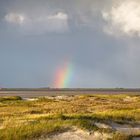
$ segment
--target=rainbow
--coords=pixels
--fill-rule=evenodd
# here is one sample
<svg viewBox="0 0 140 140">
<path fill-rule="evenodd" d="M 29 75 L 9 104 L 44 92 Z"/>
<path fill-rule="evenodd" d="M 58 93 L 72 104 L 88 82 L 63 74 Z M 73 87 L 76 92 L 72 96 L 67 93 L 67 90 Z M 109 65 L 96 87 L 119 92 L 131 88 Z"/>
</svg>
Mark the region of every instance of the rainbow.
<svg viewBox="0 0 140 140">
<path fill-rule="evenodd" d="M 54 86 L 56 88 L 68 88 L 72 78 L 73 70 L 73 65 L 69 63 L 65 63 L 63 66 L 58 68 L 55 75 Z"/>
</svg>

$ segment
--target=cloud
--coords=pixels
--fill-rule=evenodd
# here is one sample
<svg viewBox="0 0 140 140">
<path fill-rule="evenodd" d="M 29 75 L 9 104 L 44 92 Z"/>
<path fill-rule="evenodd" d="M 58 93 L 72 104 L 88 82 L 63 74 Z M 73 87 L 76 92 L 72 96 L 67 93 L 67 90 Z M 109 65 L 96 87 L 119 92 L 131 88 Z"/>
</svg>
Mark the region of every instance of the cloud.
<svg viewBox="0 0 140 140">
<path fill-rule="evenodd" d="M 50 15 L 46 16 L 48 17 L 43 17 L 45 18 L 41 20 L 38 22 L 42 22 L 42 24 L 45 20 L 46 24 L 45 26 L 46 30 L 51 31 L 55 31 L 53 32 L 57 31 L 62 32 L 68 31 L 69 27 L 68 22 L 68 15 L 66 13 L 62 12 L 58 12 L 58 13 Z"/>
<path fill-rule="evenodd" d="M 39 2 L 36 0 L 30 0 L 30 5 L 32 5 L 31 9 L 27 0 L 23 2 L 17 0 L 17 2 L 13 4 L 10 4 L 9 10 L 4 20 L 11 24 L 19 25 L 21 26 L 17 26 L 23 33 L 28 34 L 40 34 L 48 32 L 59 32 L 61 33 L 69 31 L 69 29 L 73 30 L 74 29 L 78 29 L 82 30 L 83 28 L 89 29 L 94 31 L 97 30 L 102 32 L 102 28 L 108 34 L 120 36 L 120 35 L 135 36 L 140 36 L 140 4 L 139 0 L 123 0 L 125 1 L 117 0 L 118 1 L 112 0 L 105 0 L 105 2 L 98 0 L 87 0 L 86 2 L 81 0 L 72 0 L 68 2 L 61 0 L 58 2 L 54 0 L 50 2 L 51 1 L 46 1 L 42 0 Z"/>
<path fill-rule="evenodd" d="M 57 19 L 62 20 L 67 20 L 68 19 L 68 15 L 64 13 L 61 12 L 57 13 L 58 14 L 48 16 L 48 19 L 52 19 L 57 20 L 55 19 L 59 20 Z"/>
<path fill-rule="evenodd" d="M 104 31 L 107 33 L 114 35 L 120 35 L 135 36 L 140 36 L 140 2 L 137 0 L 131 1 L 133 0 L 124 0 L 126 1 L 122 1 L 114 2 L 111 8 L 112 9 L 107 10 L 102 12 L 103 19 L 107 22 L 107 26 L 104 27 Z"/>
<path fill-rule="evenodd" d="M 5 20 L 10 23 L 17 24 L 23 24 L 25 20 L 25 16 L 21 14 L 17 13 L 9 13 L 5 16 Z"/>
<path fill-rule="evenodd" d="M 39 0 L 41 1 L 35 0 L 26 0 L 22 1 L 16 0 L 11 0 L 16 2 L 10 2 L 9 6 L 7 8 L 7 14 L 5 17 L 9 16 L 12 12 L 14 15 L 18 15 L 19 22 L 18 23 L 20 25 L 22 25 L 20 30 L 21 30 L 25 33 L 31 33 L 35 34 L 47 32 L 65 32 L 71 29 L 71 30 L 78 29 L 82 30 L 83 28 L 96 30 L 98 25 L 99 30 L 100 29 L 102 17 L 100 16 L 100 12 L 102 8 L 106 5 L 108 5 L 108 0 L 103 0 L 106 2 L 103 2 L 99 0 L 85 0 L 87 1 L 81 0 L 73 0 L 69 1 L 65 0 L 58 0 L 60 1 L 54 0 L 51 1 L 47 0 Z M 11 22 L 12 21 L 6 18 L 6 21 L 8 21 L 8 23 L 13 23 L 17 25 L 17 21 Z M 22 17 L 20 16 L 24 17 L 24 21 L 23 23 L 21 22 L 19 17 Z M 19 13 L 24 13 L 22 14 Z"/>
<path fill-rule="evenodd" d="M 22 26 L 19 27 L 18 25 L 17 28 L 19 28 L 23 33 L 28 34 L 41 34 L 47 32 L 63 32 L 68 31 L 69 27 L 68 22 L 68 15 L 66 13 L 62 12 L 58 12 L 56 13 L 46 14 L 42 14 L 34 15 L 36 14 L 31 15 L 29 14 L 25 16 L 24 14 L 16 13 L 8 13 L 5 17 L 5 21 L 11 24 L 11 23 L 17 25 L 17 24 Z"/>
</svg>

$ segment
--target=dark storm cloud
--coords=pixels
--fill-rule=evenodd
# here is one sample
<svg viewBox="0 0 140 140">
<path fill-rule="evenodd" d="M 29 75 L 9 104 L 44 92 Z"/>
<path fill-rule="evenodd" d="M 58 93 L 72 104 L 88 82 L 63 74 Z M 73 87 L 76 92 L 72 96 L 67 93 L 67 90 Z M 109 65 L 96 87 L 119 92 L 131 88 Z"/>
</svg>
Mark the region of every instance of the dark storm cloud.
<svg viewBox="0 0 140 140">
<path fill-rule="evenodd" d="M 1 40 L 0 49 L 0 62 L 1 66 L 0 77 L 0 82 L 1 86 L 14 87 L 29 87 L 52 86 L 54 82 L 55 77 L 54 77 L 58 67 L 63 67 L 63 63 L 67 61 L 73 65 L 73 76 L 72 81 L 69 85 L 69 87 L 139 87 L 140 80 L 140 75 L 139 73 L 140 67 L 139 63 L 140 59 L 139 55 L 140 49 L 139 44 L 140 44 L 138 32 L 139 32 L 139 25 L 134 28 L 129 24 L 129 15 L 124 16 L 122 21 L 118 22 L 121 17 L 119 10 L 124 3 L 120 1 L 116 2 L 112 0 L 86 0 L 88 1 L 82 0 L 32 0 L 4 0 L 0 2 L 0 42 Z M 134 5 L 131 5 L 129 0 L 125 0 L 127 7 L 133 9 L 135 5 L 139 1 L 135 1 Z M 137 7 L 135 11 L 132 9 L 132 13 L 138 15 L 139 11 L 139 7 Z M 113 14 L 116 18 L 118 14 L 119 19 L 113 18 Z M 139 22 L 139 18 L 134 20 L 135 22 Z M 127 26 L 127 30 L 125 30 Z"/>
<path fill-rule="evenodd" d="M 63 0 L 56 1 L 54 0 L 50 1 L 40 0 L 41 1 L 33 0 L 19 0 L 13 0 L 10 4 L 6 6 L 5 10 L 6 14 L 2 16 L 4 20 L 8 22 L 17 24 L 17 28 L 19 28 L 24 32 L 33 32 L 33 34 L 47 31 L 50 29 L 54 30 L 61 29 L 57 31 L 59 31 L 64 29 L 64 31 L 74 27 L 79 28 L 85 26 L 97 28 L 95 26 L 99 24 L 98 20 L 101 20 L 101 9 L 103 9 L 107 3 L 105 4 L 103 2 L 95 0 L 96 1 L 86 0 L 88 1 L 80 0 L 71 0 L 73 1 Z"/>
</svg>

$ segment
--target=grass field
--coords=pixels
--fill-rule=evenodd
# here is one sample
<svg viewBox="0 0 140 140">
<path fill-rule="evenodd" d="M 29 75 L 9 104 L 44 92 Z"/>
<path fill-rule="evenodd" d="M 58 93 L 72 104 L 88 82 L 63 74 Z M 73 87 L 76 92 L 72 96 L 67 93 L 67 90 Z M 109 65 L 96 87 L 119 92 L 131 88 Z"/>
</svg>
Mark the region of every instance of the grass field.
<svg viewBox="0 0 140 140">
<path fill-rule="evenodd" d="M 79 128 L 91 132 L 98 131 L 108 133 L 113 133 L 112 139 L 117 140 L 125 140 L 131 139 L 132 136 L 128 136 L 121 134 L 114 130 L 109 128 L 100 128 L 92 122 L 99 122 L 106 123 L 115 122 L 121 124 L 129 124 L 133 125 L 140 122 L 140 95 L 124 95 L 85 95 L 67 96 L 45 97 L 36 98 L 35 100 L 23 100 L 19 97 L 1 97 L 0 100 L 0 140 L 19 140 L 30 139 L 30 140 L 39 138 L 43 136 L 52 134 L 56 132 L 62 132 L 73 127 Z M 140 133 L 135 136 L 139 136 Z"/>
</svg>

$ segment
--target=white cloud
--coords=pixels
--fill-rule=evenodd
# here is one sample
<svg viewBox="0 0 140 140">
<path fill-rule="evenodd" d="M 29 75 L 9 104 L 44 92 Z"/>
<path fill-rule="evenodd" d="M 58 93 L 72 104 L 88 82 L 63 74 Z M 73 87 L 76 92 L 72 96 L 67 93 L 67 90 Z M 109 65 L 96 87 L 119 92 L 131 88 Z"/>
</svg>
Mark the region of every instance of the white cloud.
<svg viewBox="0 0 140 140">
<path fill-rule="evenodd" d="M 16 24 L 14 25 L 20 24 L 21 26 L 19 27 L 18 25 L 17 28 L 19 28 L 23 33 L 28 34 L 41 34 L 45 32 L 63 32 L 68 31 L 69 28 L 68 23 L 68 15 L 66 13 L 62 12 L 57 12 L 59 13 L 51 14 L 42 14 L 34 15 L 36 14 L 31 15 L 27 15 L 26 18 L 24 15 L 17 13 L 10 13 L 5 16 L 5 20 L 9 23 Z"/>
<path fill-rule="evenodd" d="M 67 20 L 68 19 L 68 15 L 65 13 L 59 12 L 56 14 L 48 16 L 48 19 L 54 19 L 57 20 L 55 19 L 60 20 Z"/>
<path fill-rule="evenodd" d="M 21 14 L 17 13 L 10 13 L 5 16 L 5 20 L 10 23 L 17 24 L 23 24 L 25 20 L 25 16 Z"/>
<path fill-rule="evenodd" d="M 69 27 L 68 22 L 68 15 L 67 14 L 62 12 L 58 12 L 58 13 L 50 15 L 47 16 L 45 20 L 46 22 L 46 27 L 49 32 L 50 31 L 57 31 L 61 32 L 68 31 Z M 47 27 L 48 25 L 49 27 L 48 29 Z"/>
<path fill-rule="evenodd" d="M 140 2 L 137 0 L 131 1 L 133 0 L 127 0 L 120 2 L 116 4 L 117 3 L 114 3 L 111 9 L 107 11 L 103 11 L 102 14 L 104 20 L 107 21 L 108 25 L 104 28 L 104 31 L 110 34 L 118 35 L 123 34 L 130 36 L 140 36 Z"/>
</svg>

